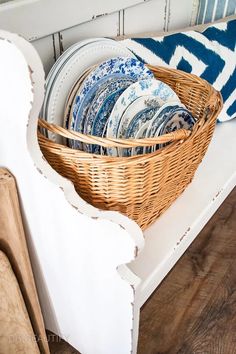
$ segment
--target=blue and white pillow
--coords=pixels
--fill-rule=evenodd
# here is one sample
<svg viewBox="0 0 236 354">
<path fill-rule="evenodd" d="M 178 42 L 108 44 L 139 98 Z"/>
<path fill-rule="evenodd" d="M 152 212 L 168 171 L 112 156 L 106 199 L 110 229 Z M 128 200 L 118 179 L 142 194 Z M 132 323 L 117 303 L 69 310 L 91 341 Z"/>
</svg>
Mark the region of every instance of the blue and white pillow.
<svg viewBox="0 0 236 354">
<path fill-rule="evenodd" d="M 195 20 L 195 24 L 202 24 L 212 22 L 223 18 L 232 15 L 236 13 L 236 1 L 234 0 L 200 0 L 199 2 L 198 9 Z"/>
<path fill-rule="evenodd" d="M 193 73 L 205 79 L 221 92 L 224 102 L 224 106 L 218 120 L 222 122 L 236 117 L 236 54 L 235 50 L 236 46 L 236 19 L 231 21 L 218 23 L 208 27 L 202 33 L 195 31 L 182 32 L 155 38 L 140 38 L 126 39 L 121 42 L 124 46 L 131 50 L 139 59 L 146 63 L 153 65 L 161 65 L 179 69 L 189 73 Z"/>
</svg>

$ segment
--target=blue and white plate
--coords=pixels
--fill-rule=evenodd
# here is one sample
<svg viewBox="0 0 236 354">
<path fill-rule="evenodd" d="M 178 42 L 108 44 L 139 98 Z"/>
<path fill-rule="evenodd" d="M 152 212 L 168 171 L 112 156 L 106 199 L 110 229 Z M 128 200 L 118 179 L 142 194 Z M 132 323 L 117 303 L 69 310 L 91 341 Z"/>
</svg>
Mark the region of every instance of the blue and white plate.
<svg viewBox="0 0 236 354">
<path fill-rule="evenodd" d="M 116 102 L 122 93 L 124 92 L 125 88 L 121 88 L 114 92 L 106 98 L 106 99 L 100 109 L 92 125 L 91 130 L 91 134 L 97 136 L 102 136 L 103 132 L 109 117 L 114 106 Z M 87 149 L 84 150 L 97 154 L 100 153 L 100 147 L 97 145 L 87 145 Z"/>
<path fill-rule="evenodd" d="M 147 133 L 147 138 L 160 136 L 159 135 L 159 134 L 161 127 L 165 121 L 167 121 L 170 114 L 170 113 L 176 109 L 181 108 L 185 108 L 185 106 L 178 101 L 174 101 L 172 102 L 168 102 L 163 105 L 155 114 L 150 122 L 150 124 Z M 147 147 L 145 150 L 146 153 L 148 153 L 155 150 L 157 148 L 153 147 Z"/>
<path fill-rule="evenodd" d="M 91 102 L 86 118 L 86 122 L 84 122 L 84 129 L 86 130 L 87 121 L 91 121 L 93 122 L 100 108 L 105 100 L 111 93 L 116 91 L 121 88 L 126 88 L 131 84 L 135 82 L 134 79 L 128 78 L 124 75 L 119 76 L 119 74 L 115 74 L 108 77 L 110 78 L 108 79 L 101 85 L 99 85 L 99 87 L 96 93 L 94 98 Z"/>
<path fill-rule="evenodd" d="M 171 102 L 168 102 L 161 106 L 159 110 L 157 111 L 156 112 L 151 121 L 149 127 L 147 134 L 148 139 L 150 137 L 158 136 L 157 135 L 157 131 L 159 128 L 163 123 L 163 122 L 167 121 L 171 112 L 174 111 L 179 108 L 185 108 L 185 106 L 179 101 L 175 101 Z"/>
<path fill-rule="evenodd" d="M 88 111 L 87 112 L 86 117 L 84 117 L 84 121 L 82 125 L 83 133 L 86 134 L 90 134 L 92 129 L 92 126 L 95 124 L 96 127 L 97 115 L 108 96 L 110 96 L 112 93 L 122 89 L 125 89 L 131 85 L 134 81 L 134 80 L 122 75 L 121 78 L 119 74 L 114 74 L 101 85 L 101 83 L 92 101 L 90 102 Z M 93 128 L 93 133 L 91 134 L 94 134 L 94 130 Z"/>
<path fill-rule="evenodd" d="M 99 65 L 86 79 L 83 84 L 79 95 L 77 95 L 75 104 L 73 108 L 73 119 L 71 128 L 76 131 L 82 131 L 82 117 L 81 112 L 84 108 L 83 106 L 85 97 L 92 94 L 91 91 L 93 92 L 95 87 L 101 83 L 100 80 L 106 80 L 110 75 L 115 74 L 124 75 L 130 78 L 135 80 L 133 81 L 141 80 L 147 78 L 153 78 L 154 76 L 152 72 L 141 62 L 135 58 L 131 58 L 126 56 L 127 57 L 116 57 L 108 60 Z"/>
<path fill-rule="evenodd" d="M 151 120 L 155 113 L 160 107 L 160 101 L 154 96 L 142 96 L 134 101 L 127 109 L 121 119 L 120 125 L 118 129 L 118 137 L 123 137 L 128 139 L 131 138 L 135 138 L 138 131 L 144 123 Z M 132 149 L 130 148 L 128 149 L 118 149 L 119 156 L 131 156 Z"/>
<path fill-rule="evenodd" d="M 46 90 L 46 94 L 42 109 L 43 116 L 48 122 L 63 126 L 64 110 L 66 99 L 71 88 L 74 84 L 75 80 L 88 68 L 110 58 L 117 56 L 135 57 L 127 48 L 126 50 L 119 42 L 109 39 L 103 39 L 99 40 L 93 39 L 85 45 L 80 45 L 72 50 L 63 60 L 58 61 L 54 68 L 55 69 L 57 65 L 59 70 L 56 70 L 56 74 L 54 77 L 55 70 L 49 78 Z M 54 133 L 48 133 L 48 136 L 54 141 L 60 142 L 63 140 Z"/>
<path fill-rule="evenodd" d="M 184 129 L 191 130 L 194 125 L 196 122 L 196 120 L 189 111 L 185 108 L 178 108 L 176 109 L 170 113 L 168 119 L 166 120 L 165 121 L 161 127 L 159 134 L 159 135 L 163 135 L 174 131 L 180 129 Z M 167 144 L 161 144 L 160 148 L 161 147 L 165 146 Z"/>
<path fill-rule="evenodd" d="M 142 95 L 136 99 L 131 103 L 130 104 L 123 113 L 120 119 L 116 132 L 116 137 L 119 138 L 129 138 L 128 134 L 127 136 L 127 131 L 129 126 L 134 119 L 136 121 L 132 123 L 135 123 L 138 118 L 140 113 L 149 108 L 155 108 L 153 109 L 157 110 L 160 108 L 163 103 L 164 102 L 157 97 L 152 96 L 154 95 Z M 130 130 L 132 129 L 133 131 L 133 125 Z"/>
<path fill-rule="evenodd" d="M 109 118 L 107 132 L 107 137 L 112 138 L 119 138 L 123 137 L 126 130 L 130 121 L 134 115 L 128 116 L 127 114 L 123 117 L 127 109 L 134 101 L 143 96 L 154 96 L 160 107 L 167 101 L 179 101 L 179 99 L 175 92 L 167 85 L 159 80 L 153 79 L 144 79 L 146 80 L 141 80 L 129 86 L 119 98 L 116 103 Z M 107 149 L 109 155 L 117 156 L 118 151 L 114 148 Z M 140 110 L 145 108 L 142 102 L 142 108 L 139 107 L 139 111 Z M 143 99 L 140 100 L 143 102 Z"/>
<path fill-rule="evenodd" d="M 110 76 L 109 77 L 104 77 L 102 78 L 97 82 L 95 84 L 90 90 L 85 97 L 77 113 L 77 118 L 75 122 L 74 117 L 74 107 L 76 107 L 76 102 L 78 95 L 78 94 L 76 95 L 73 106 L 72 113 L 72 118 L 70 121 L 70 129 L 73 130 L 84 133 L 85 134 L 89 134 L 91 133 L 91 129 L 93 122 L 92 117 L 89 117 L 88 115 L 91 104 L 95 99 L 96 94 L 98 90 L 101 86 L 106 85 L 108 80 L 109 80 Z M 82 148 L 81 147 L 79 143 L 75 141 L 72 141 L 72 147 L 78 149 Z M 112 78 L 120 79 L 121 77 L 124 78 L 124 75 L 118 74 L 114 74 L 113 73 Z M 82 84 L 78 90 L 79 95 L 82 92 L 83 88 Z M 125 79 L 127 80 L 127 76 Z"/>
<path fill-rule="evenodd" d="M 135 136 L 135 139 L 141 139 L 146 138 L 147 133 L 150 123 L 149 119 L 147 122 L 142 125 L 138 131 Z M 134 147 L 136 148 L 132 148 L 132 156 L 142 154 L 144 153 L 145 149 L 144 147 Z"/>
<path fill-rule="evenodd" d="M 95 66 L 92 67 L 85 71 L 76 83 L 71 90 L 69 95 L 68 96 L 65 109 L 64 116 L 64 126 L 66 129 L 70 129 L 71 123 L 73 116 L 73 107 L 76 97 L 76 95 L 82 83 L 89 73 L 93 70 Z M 73 140 L 69 139 L 66 141 L 70 147 L 74 147 L 75 143 L 77 144 L 77 148 L 82 149 L 83 143 L 78 141 L 76 142 Z"/>
</svg>

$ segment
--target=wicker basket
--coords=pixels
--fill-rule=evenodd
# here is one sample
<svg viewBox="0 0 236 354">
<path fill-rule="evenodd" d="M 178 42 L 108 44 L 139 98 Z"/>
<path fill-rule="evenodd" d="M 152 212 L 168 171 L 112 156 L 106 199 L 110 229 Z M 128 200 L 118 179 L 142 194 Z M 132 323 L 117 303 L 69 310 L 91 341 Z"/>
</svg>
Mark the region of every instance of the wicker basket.
<svg viewBox="0 0 236 354">
<path fill-rule="evenodd" d="M 222 106 L 222 99 L 220 93 L 204 80 L 178 70 L 150 66 L 156 77 L 171 86 L 185 105 L 198 120 L 192 132 L 181 130 L 157 138 L 143 139 L 131 139 L 127 140 L 119 139 L 107 139 L 89 136 L 69 131 L 61 127 L 39 120 L 39 126 L 66 138 L 77 139 L 86 143 L 98 144 L 105 147 L 112 146 L 127 147 L 155 145 L 159 143 L 171 142 L 168 146 L 149 154 L 123 158 L 89 154 L 54 142 L 39 133 L 39 144 L 44 155 L 47 160 L 57 172 L 71 180 L 74 184 L 79 195 L 88 202 L 101 209 L 119 211 L 133 219 L 144 229 L 157 219 L 186 188 L 193 178 L 194 174 L 204 155 L 211 140 L 217 118 Z"/>
</svg>

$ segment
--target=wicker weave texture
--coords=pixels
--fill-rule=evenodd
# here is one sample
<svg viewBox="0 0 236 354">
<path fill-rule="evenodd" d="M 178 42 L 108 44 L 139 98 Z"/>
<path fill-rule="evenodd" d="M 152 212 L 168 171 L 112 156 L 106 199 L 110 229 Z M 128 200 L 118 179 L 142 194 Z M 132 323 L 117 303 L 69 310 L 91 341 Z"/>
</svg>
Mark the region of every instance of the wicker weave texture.
<svg viewBox="0 0 236 354">
<path fill-rule="evenodd" d="M 198 120 L 192 132 L 180 131 L 156 139 L 128 140 L 107 139 L 83 136 L 83 134 L 71 133 L 60 127 L 41 122 L 40 125 L 51 131 L 67 138 L 76 137 L 80 140 L 107 146 L 113 145 L 118 146 L 139 146 L 143 146 L 166 141 L 173 141 L 168 146 L 149 154 L 123 158 L 89 154 L 54 142 L 39 133 L 39 144 L 46 159 L 58 173 L 72 181 L 78 194 L 86 201 L 101 209 L 118 211 L 128 216 L 137 222 L 143 230 L 157 219 L 175 200 L 185 189 L 191 181 L 197 168 L 205 154 L 212 137 L 217 117 L 222 107 L 222 99 L 220 94 L 206 81 L 195 76 L 181 71 L 160 67 L 150 67 L 156 77 L 171 86 L 185 105 Z"/>
</svg>

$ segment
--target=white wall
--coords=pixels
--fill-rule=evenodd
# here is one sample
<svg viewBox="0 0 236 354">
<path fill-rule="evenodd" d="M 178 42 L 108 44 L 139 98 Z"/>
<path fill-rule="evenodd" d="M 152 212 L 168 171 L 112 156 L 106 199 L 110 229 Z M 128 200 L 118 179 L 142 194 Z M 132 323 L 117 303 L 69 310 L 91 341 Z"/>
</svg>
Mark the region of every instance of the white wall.
<svg viewBox="0 0 236 354">
<path fill-rule="evenodd" d="M 74 43 L 82 39 L 90 37 L 114 37 L 118 35 L 128 35 L 137 34 L 143 32 L 151 32 L 166 31 L 189 26 L 191 22 L 192 6 L 196 0 L 151 0 L 147 1 L 143 0 L 121 0 L 118 2 L 115 0 L 86 0 L 86 8 L 89 7 L 89 11 L 85 10 L 84 1 L 80 0 L 76 0 L 76 9 L 75 6 L 75 0 L 44 0 L 26 1 L 14 0 L 0 6 L 0 28 L 19 33 L 32 41 L 43 61 L 46 74 L 60 53 Z M 21 6 L 17 5 L 24 3 L 29 5 Z M 64 16 L 59 16 L 63 11 L 64 6 Z M 80 3 L 84 6 L 80 10 Z M 116 9 L 120 10 L 112 12 Z M 57 11 L 55 14 L 55 7 Z M 48 4 L 54 4 L 54 6 Z"/>
</svg>

